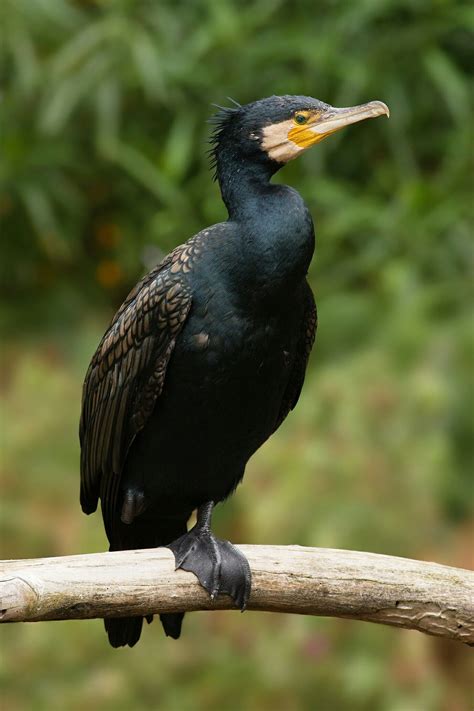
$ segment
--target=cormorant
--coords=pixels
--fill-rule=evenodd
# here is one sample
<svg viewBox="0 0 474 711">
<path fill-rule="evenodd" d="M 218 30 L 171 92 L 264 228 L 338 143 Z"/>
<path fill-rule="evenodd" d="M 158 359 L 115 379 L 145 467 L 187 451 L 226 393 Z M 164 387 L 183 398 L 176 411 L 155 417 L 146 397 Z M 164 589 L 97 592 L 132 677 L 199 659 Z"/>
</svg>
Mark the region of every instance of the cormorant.
<svg viewBox="0 0 474 711">
<path fill-rule="evenodd" d="M 248 459 L 280 425 L 298 401 L 316 331 L 316 306 L 306 276 L 314 248 L 313 219 L 299 194 L 292 188 L 269 181 L 282 166 L 341 127 L 390 112 L 380 100 L 349 108 L 336 108 L 313 98 L 302 96 L 275 96 L 221 111 L 216 116 L 212 151 L 217 178 L 229 219 L 205 229 L 174 250 L 135 286 L 115 315 L 90 364 L 84 383 L 80 428 L 81 454 L 81 505 L 85 514 L 95 512 L 99 498 L 111 551 L 169 545 L 175 556 L 176 567 L 194 572 L 211 596 L 229 593 L 239 608 L 244 609 L 250 595 L 251 578 L 247 560 L 231 543 L 216 539 L 210 529 L 213 506 L 227 498 L 241 481 Z M 107 618 L 104 623 L 112 646 L 134 645 L 140 637 L 143 617 Z M 166 635 L 179 638 L 183 613 L 160 614 Z M 197 508 L 197 524 L 187 533 L 187 521 Z"/>
</svg>

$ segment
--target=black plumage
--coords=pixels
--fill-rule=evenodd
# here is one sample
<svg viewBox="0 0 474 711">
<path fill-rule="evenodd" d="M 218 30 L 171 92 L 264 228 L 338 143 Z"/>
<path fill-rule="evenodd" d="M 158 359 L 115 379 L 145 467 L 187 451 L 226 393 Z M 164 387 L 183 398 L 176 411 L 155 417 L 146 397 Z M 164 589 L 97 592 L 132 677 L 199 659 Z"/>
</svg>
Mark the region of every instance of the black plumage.
<svg viewBox="0 0 474 711">
<path fill-rule="evenodd" d="M 210 530 L 212 506 L 228 497 L 242 479 L 248 459 L 278 427 L 298 401 L 316 330 L 316 306 L 305 276 L 314 250 L 313 221 L 300 195 L 289 187 L 270 183 L 271 175 L 312 143 L 320 140 L 324 121 L 330 128 L 337 110 L 309 97 L 273 97 L 247 105 L 223 110 L 216 117 L 213 153 L 216 174 L 229 215 L 228 220 L 202 231 L 177 248 L 137 284 L 114 317 L 89 366 L 84 385 L 80 428 L 81 452 L 81 505 L 86 514 L 95 511 L 99 500 L 111 550 L 170 545 L 178 567 L 194 571 L 211 595 L 226 592 L 244 609 L 250 592 L 250 572 L 246 560 L 231 544 L 215 539 Z M 106 619 L 105 624 L 112 646 L 133 645 L 140 638 L 142 618 Z M 182 614 L 168 614 L 160 616 L 166 633 L 175 638 L 180 634 Z M 198 525 L 187 534 L 187 522 L 193 510 L 198 509 Z"/>
</svg>

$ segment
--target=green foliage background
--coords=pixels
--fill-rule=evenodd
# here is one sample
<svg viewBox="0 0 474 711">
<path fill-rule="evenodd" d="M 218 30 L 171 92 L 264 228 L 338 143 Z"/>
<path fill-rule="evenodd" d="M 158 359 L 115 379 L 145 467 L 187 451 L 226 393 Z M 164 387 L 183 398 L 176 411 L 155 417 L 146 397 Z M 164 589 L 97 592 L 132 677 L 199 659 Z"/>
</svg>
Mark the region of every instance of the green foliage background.
<svg viewBox="0 0 474 711">
<path fill-rule="evenodd" d="M 250 462 L 244 484 L 215 517 L 219 534 L 237 541 L 349 547 L 469 565 L 472 503 L 472 429 L 470 377 L 473 351 L 470 281 L 473 260 L 469 177 L 471 104 L 467 77 L 472 59 L 473 11 L 468 2 L 449 0 L 294 0 L 197 0 L 185 3 L 168 0 L 3 0 L 0 11 L 2 64 L 0 196 L 3 347 L 2 389 L 3 537 L 5 557 L 25 557 L 102 550 L 106 544 L 99 517 L 83 518 L 78 505 L 78 421 L 81 381 L 89 359 L 115 307 L 146 267 L 205 225 L 225 218 L 217 187 L 211 180 L 206 157 L 210 103 L 226 104 L 229 95 L 243 103 L 273 93 L 311 94 L 339 106 L 380 98 L 390 105 L 392 117 L 355 126 L 319 145 L 278 175 L 302 192 L 317 222 L 318 247 L 310 275 L 321 313 L 318 340 L 300 405 L 281 430 Z M 110 650 L 99 621 L 13 626 L 1 630 L 3 696 L 7 709 L 176 709 L 366 711 L 463 711 L 469 708 L 468 656 L 462 647 L 412 633 L 350 622 L 258 614 L 189 614 L 179 643 L 165 639 L 157 622 L 147 629 L 135 650 Z"/>
</svg>

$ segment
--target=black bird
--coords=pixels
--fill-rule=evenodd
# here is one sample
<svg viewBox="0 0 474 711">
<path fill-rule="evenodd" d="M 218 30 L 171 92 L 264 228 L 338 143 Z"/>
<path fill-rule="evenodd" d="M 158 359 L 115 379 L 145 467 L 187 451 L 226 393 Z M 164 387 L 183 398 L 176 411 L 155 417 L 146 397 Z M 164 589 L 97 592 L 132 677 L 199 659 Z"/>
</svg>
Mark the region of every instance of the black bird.
<svg viewBox="0 0 474 711">
<path fill-rule="evenodd" d="M 96 510 L 99 498 L 111 551 L 168 545 L 175 555 L 176 567 L 194 572 L 212 597 L 227 592 L 243 610 L 250 595 L 250 570 L 246 558 L 229 542 L 216 539 L 210 529 L 213 506 L 230 495 L 241 481 L 248 459 L 280 425 L 298 401 L 316 331 L 316 306 L 306 275 L 314 250 L 313 220 L 300 195 L 290 187 L 269 181 L 284 164 L 345 125 L 390 112 L 384 103 L 376 101 L 342 110 L 306 96 L 274 96 L 248 104 L 220 110 L 216 117 L 212 152 L 221 193 L 228 212 L 228 220 L 201 231 L 171 253 L 136 285 L 116 314 L 92 358 L 84 383 L 80 428 L 81 454 L 81 507 L 87 515 Z M 105 626 L 112 646 L 134 645 L 140 637 L 143 617 L 105 619 Z M 183 613 L 160 614 L 166 635 L 179 638 Z M 187 521 L 197 508 L 197 524 L 187 533 Z"/>
</svg>

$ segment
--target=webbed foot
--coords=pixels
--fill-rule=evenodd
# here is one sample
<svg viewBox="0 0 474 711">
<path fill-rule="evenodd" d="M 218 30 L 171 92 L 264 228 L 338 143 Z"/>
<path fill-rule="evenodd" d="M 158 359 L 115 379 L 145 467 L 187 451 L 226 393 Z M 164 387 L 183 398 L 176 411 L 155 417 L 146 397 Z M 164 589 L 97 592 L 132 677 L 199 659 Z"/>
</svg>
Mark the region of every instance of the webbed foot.
<svg viewBox="0 0 474 711">
<path fill-rule="evenodd" d="M 248 562 L 244 555 L 228 541 L 217 539 L 210 529 L 210 520 L 213 504 L 205 505 L 198 510 L 198 522 L 190 531 L 167 546 L 174 554 L 176 567 L 194 573 L 203 587 L 207 590 L 213 600 L 220 594 L 227 594 L 232 597 L 237 607 L 244 611 L 247 605 L 251 588 L 251 574 Z"/>
</svg>

